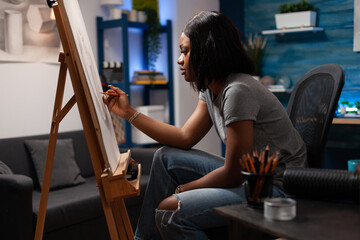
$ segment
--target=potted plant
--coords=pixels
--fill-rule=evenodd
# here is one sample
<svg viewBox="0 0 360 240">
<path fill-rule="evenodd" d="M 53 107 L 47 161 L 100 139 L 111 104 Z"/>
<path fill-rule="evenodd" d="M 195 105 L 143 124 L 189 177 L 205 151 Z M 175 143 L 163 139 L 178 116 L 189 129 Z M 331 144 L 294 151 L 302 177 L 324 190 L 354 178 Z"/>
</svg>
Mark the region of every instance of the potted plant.
<svg viewBox="0 0 360 240">
<path fill-rule="evenodd" d="M 343 116 L 346 114 L 346 107 L 349 102 L 347 99 L 343 98 L 341 98 L 340 101 L 340 115 Z"/>
<path fill-rule="evenodd" d="M 144 11 L 146 16 L 146 23 L 148 26 L 146 37 L 144 40 L 147 47 L 147 64 L 150 71 L 155 71 L 155 65 L 157 58 L 161 51 L 160 28 L 161 28 L 159 15 L 158 4 L 158 0 L 132 0 L 132 6 L 134 10 L 140 11 Z"/>
<path fill-rule="evenodd" d="M 355 101 L 355 105 L 357 109 L 357 114 L 360 114 L 360 101 Z"/>
<path fill-rule="evenodd" d="M 276 28 L 279 29 L 310 27 L 314 27 L 316 24 L 316 11 L 314 6 L 310 3 L 305 0 L 301 0 L 300 2 L 296 3 L 287 3 L 280 5 L 279 13 L 275 15 Z"/>
<path fill-rule="evenodd" d="M 254 35 L 250 33 L 248 40 L 247 46 L 247 51 L 254 63 L 254 70 L 253 74 L 255 78 L 259 80 L 259 79 L 261 75 L 261 69 L 263 56 L 267 41 L 267 38 L 263 38 L 261 35 L 255 34 Z"/>
</svg>

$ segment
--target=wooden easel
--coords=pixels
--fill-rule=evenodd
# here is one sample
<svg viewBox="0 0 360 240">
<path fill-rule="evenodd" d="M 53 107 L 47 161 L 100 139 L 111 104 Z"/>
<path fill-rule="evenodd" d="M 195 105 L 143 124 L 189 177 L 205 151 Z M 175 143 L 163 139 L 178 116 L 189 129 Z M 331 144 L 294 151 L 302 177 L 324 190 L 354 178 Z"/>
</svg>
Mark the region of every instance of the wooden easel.
<svg viewBox="0 0 360 240">
<path fill-rule="evenodd" d="M 126 180 L 125 175 L 130 159 L 130 151 L 120 155 L 119 165 L 114 173 L 105 168 L 105 163 L 107 159 L 96 113 L 91 97 L 84 72 L 81 65 L 68 20 L 62 5 L 62 0 L 58 0 L 58 4 L 53 5 L 53 9 L 56 17 L 57 26 L 62 43 L 64 52 L 59 54 L 60 67 L 52 120 L 50 132 L 48 149 L 39 210 L 36 227 L 35 240 L 42 239 L 44 227 L 47 203 L 49 192 L 52 170 L 58 133 L 59 124 L 73 106 L 77 103 L 88 146 L 100 196 L 106 219 L 110 236 L 112 240 L 125 239 L 133 239 L 134 235 L 132 229 L 124 202 L 124 198 L 132 197 L 139 195 L 140 189 L 140 183 L 141 167 L 139 163 L 138 168 L 138 175 L 136 179 L 130 181 Z M 74 91 L 74 95 L 62 109 L 62 106 L 67 69 L 69 71 Z"/>
</svg>

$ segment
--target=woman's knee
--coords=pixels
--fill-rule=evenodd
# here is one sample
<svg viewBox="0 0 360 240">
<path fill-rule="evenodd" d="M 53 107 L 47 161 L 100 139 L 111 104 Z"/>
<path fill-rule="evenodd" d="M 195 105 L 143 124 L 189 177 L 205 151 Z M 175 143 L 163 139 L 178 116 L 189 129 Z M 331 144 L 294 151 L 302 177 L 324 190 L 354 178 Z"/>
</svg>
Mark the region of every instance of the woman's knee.
<svg viewBox="0 0 360 240">
<path fill-rule="evenodd" d="M 167 159 L 168 151 L 169 151 L 169 147 L 164 146 L 164 147 L 159 148 L 154 154 L 153 160 L 153 164 L 156 164 L 161 163 L 165 160 L 163 159 Z"/>
<path fill-rule="evenodd" d="M 161 201 L 159 205 L 158 204 L 158 209 L 161 210 L 176 210 L 178 207 L 178 201 L 173 195 Z"/>
<path fill-rule="evenodd" d="M 158 229 L 162 236 L 163 235 L 165 230 L 165 233 L 170 226 L 171 229 L 174 225 L 174 220 L 176 223 L 178 213 L 180 210 L 180 206 L 179 200 L 175 198 L 177 197 L 171 196 L 162 201 L 159 205 L 155 212 L 155 219 L 156 225 Z"/>
<path fill-rule="evenodd" d="M 164 147 L 161 147 L 155 151 L 154 156 L 156 158 L 161 158 L 161 156 L 165 155 L 168 150 L 172 148 L 167 146 L 166 146 L 162 146 Z"/>
</svg>

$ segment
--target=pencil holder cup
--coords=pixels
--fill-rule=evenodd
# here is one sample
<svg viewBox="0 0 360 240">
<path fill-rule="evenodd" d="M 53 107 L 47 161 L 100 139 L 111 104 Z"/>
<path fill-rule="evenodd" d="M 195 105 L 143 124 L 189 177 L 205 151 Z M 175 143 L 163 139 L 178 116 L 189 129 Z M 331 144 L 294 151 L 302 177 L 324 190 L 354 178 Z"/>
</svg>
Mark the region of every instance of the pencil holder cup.
<svg viewBox="0 0 360 240">
<path fill-rule="evenodd" d="M 273 175 L 272 173 L 266 174 L 258 174 L 241 171 L 245 178 L 245 182 L 244 185 L 246 198 L 249 205 L 253 207 L 257 207 L 262 208 L 265 200 L 272 197 L 273 181 Z"/>
</svg>

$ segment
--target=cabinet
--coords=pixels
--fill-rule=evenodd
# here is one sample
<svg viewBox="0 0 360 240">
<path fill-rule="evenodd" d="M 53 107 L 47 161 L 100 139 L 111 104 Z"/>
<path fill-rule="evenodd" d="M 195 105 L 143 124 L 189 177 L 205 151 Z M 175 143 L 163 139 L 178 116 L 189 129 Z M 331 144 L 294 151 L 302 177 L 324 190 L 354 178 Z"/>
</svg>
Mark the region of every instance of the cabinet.
<svg viewBox="0 0 360 240">
<path fill-rule="evenodd" d="M 117 28 L 121 29 L 123 60 L 123 81 L 118 83 L 113 83 L 111 84 L 118 87 L 129 94 L 131 85 L 129 67 L 129 36 L 128 32 L 130 28 L 140 29 L 145 35 L 148 27 L 147 24 L 128 21 L 127 14 L 122 14 L 122 19 L 108 20 L 104 21 L 102 17 L 97 17 L 97 33 L 98 61 L 99 73 L 102 74 L 102 64 L 104 60 L 104 32 L 106 29 Z M 167 20 L 166 25 L 161 25 L 161 33 L 166 35 L 167 48 L 161 51 L 167 51 L 167 67 L 168 72 L 166 85 L 162 84 L 156 85 L 157 84 L 145 85 L 147 84 L 142 85 L 136 84 L 138 86 L 142 86 L 144 89 L 144 104 L 149 104 L 149 91 L 155 89 L 168 89 L 169 113 L 169 123 L 174 125 L 174 113 L 173 80 L 173 67 L 172 60 L 173 62 L 172 49 L 172 24 L 170 20 Z M 131 130 L 131 124 L 125 121 L 124 127 L 126 143 L 120 147 L 130 148 L 136 146 L 132 141 Z M 146 51 L 144 50 L 143 60 L 146 64 L 147 60 Z M 144 45 L 144 49 L 146 49 Z"/>
</svg>

